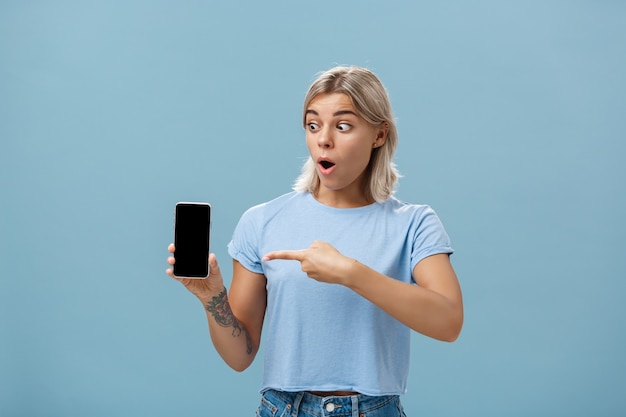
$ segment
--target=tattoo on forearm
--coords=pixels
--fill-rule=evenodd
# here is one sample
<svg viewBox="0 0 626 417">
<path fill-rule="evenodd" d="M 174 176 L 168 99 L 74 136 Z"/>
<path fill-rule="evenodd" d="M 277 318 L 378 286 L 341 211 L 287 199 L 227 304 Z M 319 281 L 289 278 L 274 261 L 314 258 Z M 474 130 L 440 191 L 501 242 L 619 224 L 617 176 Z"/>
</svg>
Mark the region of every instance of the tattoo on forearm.
<svg viewBox="0 0 626 417">
<path fill-rule="evenodd" d="M 237 319 L 233 314 L 229 304 L 226 289 L 224 289 L 220 294 L 214 297 L 206 304 L 206 308 L 211 314 L 219 325 L 223 327 L 233 327 L 232 336 L 237 337 L 244 333 L 246 340 L 246 350 L 247 354 L 251 354 L 253 349 L 251 339 L 249 334 L 245 328 Z"/>
</svg>

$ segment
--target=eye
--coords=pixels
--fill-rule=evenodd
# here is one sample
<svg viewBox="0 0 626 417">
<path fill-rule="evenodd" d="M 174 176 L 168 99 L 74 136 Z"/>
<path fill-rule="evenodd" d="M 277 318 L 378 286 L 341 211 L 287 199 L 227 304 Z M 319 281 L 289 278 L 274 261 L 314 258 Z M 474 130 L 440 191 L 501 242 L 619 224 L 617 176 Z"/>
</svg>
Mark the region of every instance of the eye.
<svg viewBox="0 0 626 417">
<path fill-rule="evenodd" d="M 337 125 L 337 129 L 341 131 L 346 131 L 350 129 L 351 129 L 352 126 L 350 124 L 346 123 L 340 123 Z"/>
<path fill-rule="evenodd" d="M 307 125 L 308 130 L 313 131 L 315 131 L 319 129 L 319 125 L 313 122 L 308 122 Z"/>
</svg>

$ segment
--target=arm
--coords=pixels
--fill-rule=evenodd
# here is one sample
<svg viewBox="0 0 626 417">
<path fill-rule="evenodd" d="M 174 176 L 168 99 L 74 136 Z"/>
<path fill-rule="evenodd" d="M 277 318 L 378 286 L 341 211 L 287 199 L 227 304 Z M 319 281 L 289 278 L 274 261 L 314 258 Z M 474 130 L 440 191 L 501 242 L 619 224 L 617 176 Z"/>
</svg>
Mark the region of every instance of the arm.
<svg viewBox="0 0 626 417">
<path fill-rule="evenodd" d="M 205 279 L 183 279 L 175 277 L 171 269 L 167 270 L 168 275 L 180 282 L 199 299 L 205 309 L 210 335 L 215 348 L 227 364 L 236 371 L 243 371 L 251 364 L 259 348 L 262 328 L 266 305 L 266 298 L 265 277 L 247 270 L 238 261 L 233 261 L 233 277 L 229 295 L 224 285 L 223 280 L 215 255 L 211 254 L 209 258 L 210 268 L 210 276 Z M 172 266 L 175 260 L 171 257 L 167 260 Z M 173 244 L 169 246 L 170 252 L 174 252 Z"/>
<path fill-rule="evenodd" d="M 358 262 L 352 262 L 352 267 L 345 272 L 345 285 L 364 297 L 404 324 L 416 331 L 425 335 L 439 340 L 451 342 L 457 339 L 463 325 L 463 307 L 461 291 L 456 275 L 451 265 L 448 254 L 437 254 L 424 259 L 417 264 L 413 271 L 413 275 L 418 285 L 413 285 L 387 277 Z"/>
<path fill-rule="evenodd" d="M 460 286 L 447 254 L 438 254 L 425 258 L 416 265 L 413 271 L 413 276 L 418 285 L 401 282 L 380 273 L 355 260 L 344 256 L 327 243 L 316 241 L 306 250 L 272 252 L 264 257 L 265 262 L 274 259 L 290 259 L 300 261 L 304 272 L 310 277 L 319 281 L 344 285 L 364 297 L 395 318 L 412 329 L 427 336 L 444 341 L 455 341 L 460 333 L 463 322 L 463 306 Z"/>
</svg>

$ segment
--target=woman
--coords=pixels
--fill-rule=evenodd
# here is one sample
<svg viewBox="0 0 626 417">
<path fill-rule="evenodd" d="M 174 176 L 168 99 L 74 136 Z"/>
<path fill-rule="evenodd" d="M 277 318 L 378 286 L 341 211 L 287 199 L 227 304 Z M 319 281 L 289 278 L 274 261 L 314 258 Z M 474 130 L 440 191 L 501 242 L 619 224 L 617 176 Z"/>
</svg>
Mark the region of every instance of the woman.
<svg viewBox="0 0 626 417">
<path fill-rule="evenodd" d="M 410 329 L 441 341 L 455 341 L 463 324 L 463 307 L 460 287 L 449 257 L 453 250 L 440 220 L 429 206 L 404 203 L 392 196 L 399 176 L 392 161 L 398 138 L 386 88 L 371 71 L 358 67 L 337 67 L 321 74 L 311 85 L 304 101 L 303 121 L 310 155 L 292 192 L 247 210 L 239 221 L 228 248 L 233 260 L 233 279 L 228 296 L 214 253 L 209 256 L 211 275 L 205 280 L 178 279 L 204 304 L 212 341 L 226 363 L 239 372 L 247 368 L 256 356 L 264 329 L 264 372 L 258 416 L 324 416 L 329 415 L 404 416 L 398 396 L 405 394 L 409 357 Z M 176 262 L 170 255 L 169 264 Z"/>
</svg>

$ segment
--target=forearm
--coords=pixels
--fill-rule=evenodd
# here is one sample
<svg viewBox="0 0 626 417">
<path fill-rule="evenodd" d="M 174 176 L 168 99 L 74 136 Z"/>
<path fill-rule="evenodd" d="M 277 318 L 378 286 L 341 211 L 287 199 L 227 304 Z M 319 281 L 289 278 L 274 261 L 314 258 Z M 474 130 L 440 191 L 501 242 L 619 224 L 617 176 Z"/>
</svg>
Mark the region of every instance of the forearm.
<svg viewBox="0 0 626 417">
<path fill-rule="evenodd" d="M 221 292 L 203 303 L 208 322 L 209 331 L 213 344 L 220 355 L 229 366 L 239 372 L 245 370 L 252 362 L 259 347 L 254 344 L 250 335 L 244 324 L 235 317 L 230 306 L 226 288 L 223 288 Z"/>
<path fill-rule="evenodd" d="M 463 323 L 463 311 L 462 304 L 429 289 L 396 280 L 379 273 L 355 260 L 344 283 L 354 291 L 370 301 L 408 327 L 422 334 L 439 340 L 452 342 L 458 337 Z M 349 277 L 358 277 L 358 279 L 353 279 Z"/>
</svg>

